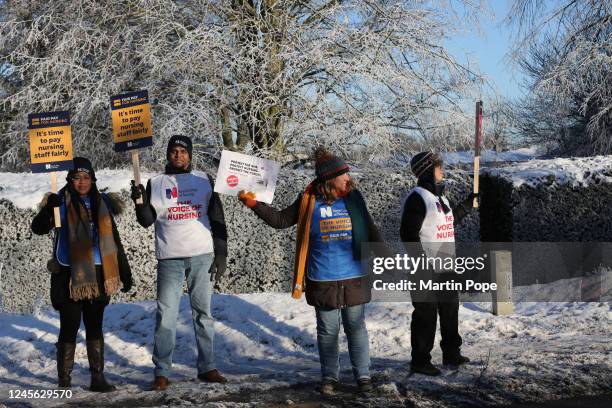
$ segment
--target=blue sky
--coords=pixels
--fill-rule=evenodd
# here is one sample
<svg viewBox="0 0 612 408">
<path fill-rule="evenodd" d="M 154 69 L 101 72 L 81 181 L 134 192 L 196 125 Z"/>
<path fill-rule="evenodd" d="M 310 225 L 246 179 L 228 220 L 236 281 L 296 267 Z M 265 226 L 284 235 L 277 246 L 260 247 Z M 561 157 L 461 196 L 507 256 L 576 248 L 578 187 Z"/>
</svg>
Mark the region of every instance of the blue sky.
<svg viewBox="0 0 612 408">
<path fill-rule="evenodd" d="M 517 98 L 523 95 L 525 91 L 519 86 L 524 76 L 509 59 L 508 54 L 512 45 L 512 31 L 503 22 L 510 6 L 510 0 L 488 0 L 493 15 L 483 15 L 480 20 L 480 32 L 475 28 L 462 35 L 458 35 L 445 42 L 449 52 L 462 63 L 466 63 L 468 58 L 479 66 L 481 73 L 485 74 L 488 80 L 495 84 L 501 94 L 508 98 Z M 484 88 L 484 94 L 490 91 Z"/>
</svg>

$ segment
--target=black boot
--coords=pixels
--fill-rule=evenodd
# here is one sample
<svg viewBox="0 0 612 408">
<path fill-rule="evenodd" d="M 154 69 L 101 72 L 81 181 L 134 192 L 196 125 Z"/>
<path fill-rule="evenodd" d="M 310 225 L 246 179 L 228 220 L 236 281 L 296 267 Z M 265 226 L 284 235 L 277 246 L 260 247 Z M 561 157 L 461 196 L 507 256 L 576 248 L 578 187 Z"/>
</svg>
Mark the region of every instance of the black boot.
<svg viewBox="0 0 612 408">
<path fill-rule="evenodd" d="M 411 363 L 411 372 L 414 373 L 418 373 L 430 376 L 437 376 L 441 374 L 441 371 L 430 363 L 431 362 L 425 362 L 427 363 L 414 364 L 416 363 Z"/>
<path fill-rule="evenodd" d="M 459 353 L 458 353 L 447 356 L 443 356 L 443 365 L 457 367 L 467 363 L 471 361 L 470 360 L 469 358 L 464 356 Z"/>
<path fill-rule="evenodd" d="M 373 390 L 373 386 L 370 378 L 368 377 L 364 377 L 357 380 L 357 385 L 360 392 L 364 393 L 368 393 L 372 391 Z"/>
<path fill-rule="evenodd" d="M 91 375 L 90 391 L 99 392 L 111 392 L 116 390 L 116 387 L 108 383 L 105 378 L 103 373 L 104 367 L 104 343 L 102 339 L 99 340 L 87 341 L 87 351 Z"/>
<path fill-rule="evenodd" d="M 57 356 L 58 387 L 63 388 L 71 388 L 71 374 L 74 364 L 74 358 L 76 343 L 56 342 Z"/>
</svg>

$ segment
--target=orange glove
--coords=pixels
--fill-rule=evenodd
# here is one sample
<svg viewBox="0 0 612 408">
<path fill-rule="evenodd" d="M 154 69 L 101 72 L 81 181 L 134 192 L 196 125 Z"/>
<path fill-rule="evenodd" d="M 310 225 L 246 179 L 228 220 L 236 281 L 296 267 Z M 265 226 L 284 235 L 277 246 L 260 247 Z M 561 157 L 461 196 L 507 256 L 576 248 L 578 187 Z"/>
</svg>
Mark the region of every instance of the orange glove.
<svg viewBox="0 0 612 408">
<path fill-rule="evenodd" d="M 257 204 L 256 197 L 255 193 L 251 192 L 246 192 L 245 190 L 241 190 L 238 195 L 239 199 L 243 204 L 249 208 L 252 208 Z"/>
</svg>

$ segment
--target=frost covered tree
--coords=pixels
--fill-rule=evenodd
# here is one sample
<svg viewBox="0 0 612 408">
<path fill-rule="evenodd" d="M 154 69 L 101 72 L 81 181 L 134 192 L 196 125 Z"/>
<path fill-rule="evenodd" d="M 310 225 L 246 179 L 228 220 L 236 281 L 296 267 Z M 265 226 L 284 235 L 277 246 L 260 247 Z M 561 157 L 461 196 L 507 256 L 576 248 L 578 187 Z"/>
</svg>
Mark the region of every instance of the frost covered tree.
<svg viewBox="0 0 612 408">
<path fill-rule="evenodd" d="M 493 94 L 485 100 L 485 105 L 483 123 L 484 139 L 483 143 L 485 147 L 493 150 L 499 153 L 504 150 L 512 147 L 516 147 L 520 143 L 524 142 L 518 133 L 516 114 L 512 102 L 506 98 L 498 94 Z"/>
<path fill-rule="evenodd" d="M 474 23 L 481 5 L 470 1 L 328 0 L 297 1 L 277 0 L 70 0 L 59 2 L 36 0 L 0 0 L 0 83 L 7 91 L 1 98 L 0 153 L 2 168 L 27 167 L 27 139 L 24 131 L 27 112 L 70 109 L 76 153 L 92 156 L 97 165 L 114 165 L 126 159 L 112 152 L 109 97 L 125 91 L 148 88 L 153 110 L 155 153 L 143 151 L 144 161 L 160 161 L 160 148 L 171 134 L 182 133 L 195 137 L 197 158 L 222 148 L 244 151 L 285 161 L 287 154 L 310 151 L 313 146 L 324 142 L 348 157 L 357 152 L 384 155 L 422 145 L 452 147 L 471 137 L 471 132 L 437 137 L 442 131 L 472 115 L 462 110 L 459 100 L 471 96 L 481 79 L 474 71 L 458 63 L 443 47 L 443 39 L 465 24 Z M 460 4 L 461 14 L 453 13 L 453 5 Z"/>
<path fill-rule="evenodd" d="M 521 68 L 527 74 L 529 95 L 518 104 L 517 115 L 521 131 L 535 143 L 540 143 L 556 153 L 586 155 L 612 153 L 612 2 L 596 0 L 571 0 L 555 1 L 517 0 L 508 16 L 508 22 L 517 28 L 518 39 L 515 54 Z"/>
</svg>

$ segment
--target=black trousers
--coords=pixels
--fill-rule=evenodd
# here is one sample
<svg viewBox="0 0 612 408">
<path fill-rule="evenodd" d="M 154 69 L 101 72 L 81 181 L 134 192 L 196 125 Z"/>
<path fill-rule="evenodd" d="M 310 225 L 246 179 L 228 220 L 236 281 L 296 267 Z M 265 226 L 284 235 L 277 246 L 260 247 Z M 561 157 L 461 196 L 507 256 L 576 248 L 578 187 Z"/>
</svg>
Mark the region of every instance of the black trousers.
<svg viewBox="0 0 612 408">
<path fill-rule="evenodd" d="M 86 331 L 86 341 L 99 340 L 103 338 L 102 325 L 104 312 L 107 302 L 82 300 L 83 301 L 70 301 L 62 303 L 59 308 L 60 320 L 60 329 L 58 342 L 62 342 L 75 343 L 82 317 Z"/>
<path fill-rule="evenodd" d="M 417 365 L 431 362 L 431 352 L 433 348 L 437 324 L 437 316 L 440 315 L 441 340 L 440 344 L 444 357 L 451 358 L 459 355 L 462 341 L 458 331 L 458 321 L 459 299 L 458 293 L 454 291 L 446 291 L 442 292 L 428 292 L 426 296 L 417 297 L 419 301 L 413 301 L 414 310 L 412 315 L 411 326 L 412 362 Z"/>
</svg>

